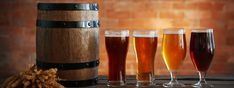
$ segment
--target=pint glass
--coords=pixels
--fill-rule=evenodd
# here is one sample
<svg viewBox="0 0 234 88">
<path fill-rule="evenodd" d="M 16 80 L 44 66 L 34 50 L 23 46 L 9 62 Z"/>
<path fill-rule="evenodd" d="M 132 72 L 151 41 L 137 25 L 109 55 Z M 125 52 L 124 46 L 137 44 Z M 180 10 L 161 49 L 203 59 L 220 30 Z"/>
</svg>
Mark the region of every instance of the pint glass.
<svg viewBox="0 0 234 88">
<path fill-rule="evenodd" d="M 125 76 L 125 65 L 128 48 L 129 38 L 129 31 L 127 30 L 106 30 L 105 33 L 105 40 L 106 48 L 108 56 L 108 82 L 107 86 L 113 87 L 124 86 L 126 81 Z"/>
</svg>

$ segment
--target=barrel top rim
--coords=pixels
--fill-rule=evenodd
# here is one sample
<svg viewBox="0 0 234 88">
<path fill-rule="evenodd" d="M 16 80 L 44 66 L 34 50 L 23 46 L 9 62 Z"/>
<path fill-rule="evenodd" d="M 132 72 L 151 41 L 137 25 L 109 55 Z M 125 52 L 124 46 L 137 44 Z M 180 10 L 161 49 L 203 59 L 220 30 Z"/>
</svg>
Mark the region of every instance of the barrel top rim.
<svg viewBox="0 0 234 88">
<path fill-rule="evenodd" d="M 98 3 L 37 3 L 38 10 L 98 10 Z"/>
<path fill-rule="evenodd" d="M 70 4 L 75 5 L 73 4 L 80 5 L 85 4 L 83 5 L 87 4 L 91 4 L 89 5 L 95 4 L 99 4 L 97 3 L 48 3 L 44 2 L 40 2 L 36 4 L 49 4 L 47 5 L 51 4 L 58 5 L 64 4 L 69 5 Z"/>
</svg>

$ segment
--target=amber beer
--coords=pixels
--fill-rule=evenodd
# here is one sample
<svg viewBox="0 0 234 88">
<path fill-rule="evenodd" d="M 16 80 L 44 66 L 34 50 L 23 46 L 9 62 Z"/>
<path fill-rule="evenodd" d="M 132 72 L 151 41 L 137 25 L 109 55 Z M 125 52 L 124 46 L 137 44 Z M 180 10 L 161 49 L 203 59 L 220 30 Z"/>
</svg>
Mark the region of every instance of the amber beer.
<svg viewBox="0 0 234 88">
<path fill-rule="evenodd" d="M 186 55 L 186 41 L 185 36 L 184 29 L 178 28 L 180 29 L 176 29 L 177 28 L 173 29 L 165 29 L 163 35 L 162 52 L 162 56 L 163 54 L 164 61 L 170 73 L 171 77 L 171 81 L 162 85 L 165 87 L 175 87 L 179 88 L 184 87 L 186 86 L 182 83 L 179 83 L 177 80 L 176 76 L 177 70 L 182 63 Z"/>
<path fill-rule="evenodd" d="M 136 86 L 146 86 L 153 85 L 154 77 L 154 61 L 157 48 L 157 38 L 158 38 L 156 33 L 158 32 L 156 31 L 134 31 L 133 34 L 133 40 L 134 48 L 136 56 L 137 68 L 137 72 L 136 76 L 137 82 Z"/>
<path fill-rule="evenodd" d="M 127 31 L 106 31 L 105 34 L 105 40 L 106 48 L 108 56 L 108 69 L 109 67 L 108 76 L 108 82 L 107 86 L 115 87 L 116 86 L 124 86 L 125 84 L 126 79 L 125 78 L 125 66 L 127 53 L 128 49 L 129 37 L 129 32 Z"/>
<path fill-rule="evenodd" d="M 186 45 L 185 34 L 183 33 L 177 33 L 179 34 L 172 33 L 168 32 L 170 33 L 164 33 L 163 36 L 162 51 L 164 60 L 169 71 L 176 71 L 179 67 L 183 61 L 185 57 L 186 53 Z"/>
</svg>

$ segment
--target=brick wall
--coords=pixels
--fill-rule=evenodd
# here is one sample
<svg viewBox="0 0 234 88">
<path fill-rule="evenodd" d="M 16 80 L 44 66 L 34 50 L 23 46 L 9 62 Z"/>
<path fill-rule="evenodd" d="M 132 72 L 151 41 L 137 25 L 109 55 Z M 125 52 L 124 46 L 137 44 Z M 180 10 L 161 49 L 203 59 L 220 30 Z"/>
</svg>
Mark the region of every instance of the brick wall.
<svg viewBox="0 0 234 88">
<path fill-rule="evenodd" d="M 30 0 L 26 0 L 22 2 L 21 0 L 2 0 L 0 3 L 1 8 L 0 11 L 0 62 L 0 78 L 4 78 L 19 71 L 29 66 L 27 65 L 30 64 L 34 62 L 35 56 L 35 31 L 36 11 L 35 2 Z"/>
<path fill-rule="evenodd" d="M 103 29 L 110 29 L 114 28 L 121 29 L 130 29 L 128 30 L 140 29 L 144 30 L 151 29 L 155 29 L 160 31 L 159 41 L 158 48 L 156 55 L 155 66 L 155 73 L 158 75 L 168 75 L 168 72 L 162 58 L 161 51 L 162 29 L 167 28 L 175 27 L 176 28 L 185 28 L 187 32 L 186 31 L 187 44 L 190 40 L 190 32 L 192 28 L 207 27 L 214 28 L 216 48 L 215 56 L 208 74 L 215 75 L 234 75 L 234 57 L 233 52 L 234 48 L 234 44 L 233 40 L 234 36 L 234 0 L 103 0 L 101 8 L 101 16 L 100 18 L 102 22 L 101 33 L 101 42 L 100 51 L 104 51 L 104 53 L 101 53 L 100 56 L 102 63 L 99 68 L 103 68 L 107 66 L 107 55 L 105 49 L 103 33 Z M 136 70 L 135 63 L 135 56 L 133 48 L 132 42 L 131 40 L 127 59 L 127 74 L 135 74 Z M 194 68 L 190 58 L 189 53 L 187 53 L 187 56 L 183 64 L 180 69 L 180 74 L 185 75 L 196 75 L 195 68 Z M 106 69 L 100 69 L 100 74 L 107 74 Z"/>
<path fill-rule="evenodd" d="M 188 44 L 190 36 L 189 33 L 192 28 L 199 27 L 209 27 L 214 28 L 215 36 L 216 50 L 212 65 L 209 71 L 209 74 L 214 75 L 234 75 L 234 53 L 233 55 L 234 47 L 234 0 L 93 0 L 89 2 L 98 2 L 100 6 L 100 18 L 101 22 L 100 35 L 100 57 L 101 63 L 99 67 L 99 75 L 107 75 L 107 54 L 105 49 L 104 38 L 104 29 L 128 29 L 131 31 L 135 29 L 140 29 L 144 30 L 153 29 L 161 31 L 161 34 L 163 28 L 176 27 L 176 28 L 181 27 L 186 28 L 186 35 Z M 0 4 L 0 51 L 0 79 L 22 70 L 29 64 L 35 63 L 35 37 L 36 5 L 38 1 L 32 0 L 2 0 Z M 161 51 L 161 41 L 162 36 L 160 34 L 158 48 L 155 62 L 155 73 L 158 75 L 168 75 L 168 72 L 162 58 Z M 131 75 L 135 74 L 136 69 L 135 64 L 135 55 L 133 50 L 132 39 L 130 39 L 129 50 L 127 58 L 127 74 Z M 192 64 L 189 54 L 187 52 L 187 56 L 180 70 L 180 74 L 187 75 L 196 75 L 195 69 Z M 42 2 L 78 2 L 77 0 L 39 0 Z M 87 0 L 82 0 L 80 2 L 87 2 Z"/>
</svg>

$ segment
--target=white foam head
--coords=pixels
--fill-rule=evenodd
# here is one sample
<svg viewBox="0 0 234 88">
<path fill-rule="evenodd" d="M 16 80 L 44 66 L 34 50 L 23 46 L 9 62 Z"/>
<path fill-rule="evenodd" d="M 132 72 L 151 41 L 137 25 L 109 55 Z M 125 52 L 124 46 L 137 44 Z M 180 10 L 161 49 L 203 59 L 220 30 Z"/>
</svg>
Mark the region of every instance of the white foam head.
<svg viewBox="0 0 234 88">
<path fill-rule="evenodd" d="M 185 34 L 185 30 L 183 28 L 180 28 L 176 29 L 166 29 L 162 30 L 164 31 L 164 34 Z"/>
<path fill-rule="evenodd" d="M 158 37 L 158 36 L 157 32 L 159 31 L 153 30 L 135 30 L 137 31 L 133 31 L 133 36 L 136 37 Z"/>
<path fill-rule="evenodd" d="M 206 32 L 204 33 L 209 32 L 213 32 L 213 29 L 211 28 L 195 28 L 197 29 L 193 29 L 192 32 L 201 33 L 203 33 Z"/>
<path fill-rule="evenodd" d="M 129 30 L 106 30 L 105 32 L 105 36 L 108 37 L 128 37 L 129 35 Z"/>
</svg>

